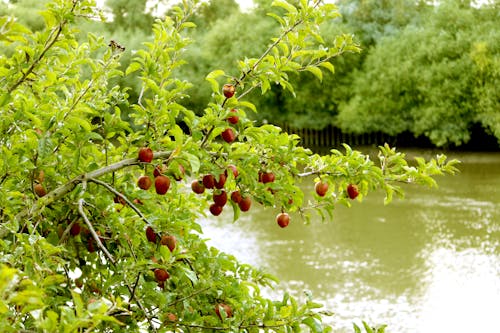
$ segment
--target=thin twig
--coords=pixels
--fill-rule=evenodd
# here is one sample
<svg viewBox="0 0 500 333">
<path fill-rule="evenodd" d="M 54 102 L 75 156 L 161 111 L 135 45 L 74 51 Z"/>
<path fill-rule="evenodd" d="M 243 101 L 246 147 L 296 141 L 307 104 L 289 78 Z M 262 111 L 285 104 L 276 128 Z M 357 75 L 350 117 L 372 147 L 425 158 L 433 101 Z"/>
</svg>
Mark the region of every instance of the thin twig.
<svg viewBox="0 0 500 333">
<path fill-rule="evenodd" d="M 136 206 L 124 195 L 118 191 L 113 187 L 107 183 L 103 181 L 99 180 L 95 178 L 87 178 L 88 181 L 93 182 L 104 187 L 109 191 L 124 200 L 136 213 L 147 225 L 151 225 L 152 224 L 148 220 Z"/>
<path fill-rule="evenodd" d="M 107 258 L 112 264 L 114 266 L 116 266 L 116 261 L 106 248 L 102 243 L 100 239 L 92 225 L 83 209 L 84 199 L 79 199 L 78 204 L 78 210 L 80 214 L 84 220 L 92 236 L 96 242 L 98 246 L 103 252 Z M 155 332 L 157 331 L 152 322 L 152 318 L 150 318 L 145 308 L 135 294 L 135 286 L 133 289 L 126 281 L 125 284 L 130 293 L 131 296 L 142 311 L 149 322 L 152 330 Z"/>
<path fill-rule="evenodd" d="M 110 262 L 114 265 L 116 265 L 116 262 L 114 258 L 109 252 L 105 246 L 103 245 L 92 224 L 88 218 L 83 208 L 84 203 L 84 199 L 79 199 L 78 204 L 78 210 L 80 214 L 87 226 L 93 238 L 96 242 L 98 246 L 103 252 Z"/>
</svg>

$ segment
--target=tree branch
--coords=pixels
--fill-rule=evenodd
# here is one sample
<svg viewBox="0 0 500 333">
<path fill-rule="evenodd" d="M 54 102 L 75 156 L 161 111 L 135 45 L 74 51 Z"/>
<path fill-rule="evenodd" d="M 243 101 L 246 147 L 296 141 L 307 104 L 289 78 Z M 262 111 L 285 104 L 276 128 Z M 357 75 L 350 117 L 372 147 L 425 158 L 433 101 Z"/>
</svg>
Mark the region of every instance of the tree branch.
<svg viewBox="0 0 500 333">
<path fill-rule="evenodd" d="M 112 263 L 113 266 L 116 266 L 116 261 L 112 255 L 111 255 L 107 249 L 102 243 L 100 239 L 87 216 L 83 208 L 84 199 L 79 199 L 78 204 L 78 210 L 80 214 L 84 220 L 93 238 L 96 242 L 98 246 L 103 252 L 108 260 Z M 125 282 L 125 284 L 130 293 L 132 299 L 134 299 L 136 303 L 143 312 L 145 316 L 150 324 L 152 330 L 155 332 L 157 331 L 153 325 L 152 320 L 148 315 L 147 311 L 135 294 L 135 285 L 133 289 L 129 284 Z M 139 275 L 137 279 L 138 281 Z"/>
<path fill-rule="evenodd" d="M 114 265 L 116 265 L 116 262 L 114 258 L 109 252 L 105 246 L 102 243 L 99 236 L 97 234 L 86 214 L 83 208 L 84 200 L 85 199 L 79 199 L 78 204 L 78 209 L 79 213 L 83 219 L 87 226 L 93 238 L 96 242 L 98 246 L 103 252 L 110 262 Z"/>
<path fill-rule="evenodd" d="M 40 214 L 44 208 L 69 193 L 79 184 L 90 179 L 96 179 L 110 173 L 112 173 L 123 168 L 141 164 L 137 158 L 129 158 L 96 170 L 82 174 L 74 178 L 67 183 L 62 185 L 59 187 L 48 193 L 43 197 L 39 198 L 30 208 L 22 211 L 16 217 L 17 220 L 29 219 L 36 215 Z M 158 152 L 154 154 L 154 159 L 164 159 L 169 157 L 173 153 L 170 151 L 166 151 L 162 152 Z"/>
<path fill-rule="evenodd" d="M 124 195 L 118 191 L 113 187 L 107 183 L 103 181 L 93 178 L 87 178 L 88 181 L 93 182 L 104 187 L 109 191 L 124 200 L 136 213 L 147 225 L 151 225 L 151 224 L 148 220 L 136 206 Z"/>
</svg>

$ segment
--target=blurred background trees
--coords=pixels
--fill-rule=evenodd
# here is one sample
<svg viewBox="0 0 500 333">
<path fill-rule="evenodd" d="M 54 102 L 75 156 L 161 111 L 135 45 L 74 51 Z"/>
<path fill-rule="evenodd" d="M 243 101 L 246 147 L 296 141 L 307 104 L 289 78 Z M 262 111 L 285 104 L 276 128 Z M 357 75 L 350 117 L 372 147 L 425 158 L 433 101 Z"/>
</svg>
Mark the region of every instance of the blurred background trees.
<svg viewBox="0 0 500 333">
<path fill-rule="evenodd" d="M 500 141 L 500 92 L 497 88 L 500 80 L 500 1 L 494 1 L 478 6 L 475 1 L 445 0 L 431 6 L 427 1 L 401 0 L 340 0 L 336 3 L 343 15 L 325 28 L 332 37 L 341 33 L 352 33 L 363 49 L 360 54 L 351 54 L 334 60 L 336 75 L 327 77 L 321 82 L 314 80 L 311 73 L 304 72 L 291 79 L 296 86 L 296 98 L 286 98 L 291 96 L 278 85 L 273 86 L 272 93 L 258 99 L 257 105 L 258 113 L 251 115 L 256 121 L 290 125 L 294 127 L 321 129 L 332 125 L 347 132 L 360 133 L 381 132 L 391 135 L 406 133 L 416 137 L 424 137 L 436 146 L 455 147 L 465 144 L 476 134 L 493 136 Z M 211 0 L 200 4 L 192 19 L 199 27 L 191 32 L 196 43 L 190 46 L 187 57 L 189 65 L 181 67 L 181 74 L 194 83 L 188 107 L 205 104 L 210 96 L 209 86 L 201 79 L 214 68 L 221 68 L 229 73 L 243 54 L 250 57 L 260 53 L 278 27 L 276 21 L 261 14 L 269 11 L 270 1 L 257 0 L 252 11 L 242 12 L 235 0 Z M 89 26 L 82 30 L 103 32 L 126 47 L 125 60 L 146 41 L 152 39 L 151 26 L 154 19 L 168 14 L 167 2 L 140 0 L 131 2 L 124 0 L 105 0 L 107 22 L 83 23 Z M 0 14 L 14 14 L 35 31 L 44 25 L 33 13 L 44 7 L 45 0 L 17 0 L 0 6 Z M 129 91 L 132 97 L 137 96 L 140 91 Z"/>
</svg>

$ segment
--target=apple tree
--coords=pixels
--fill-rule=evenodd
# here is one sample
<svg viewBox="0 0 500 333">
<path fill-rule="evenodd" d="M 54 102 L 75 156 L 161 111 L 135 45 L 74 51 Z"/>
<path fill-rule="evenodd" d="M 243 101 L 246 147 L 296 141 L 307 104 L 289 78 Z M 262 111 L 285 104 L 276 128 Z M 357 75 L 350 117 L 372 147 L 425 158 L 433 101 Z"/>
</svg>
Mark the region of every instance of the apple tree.
<svg viewBox="0 0 500 333">
<path fill-rule="evenodd" d="M 129 50 L 117 40 L 110 41 L 89 32 L 84 41 L 77 39 L 79 22 L 100 18 L 92 0 L 53 0 L 41 14 L 46 28 L 33 33 L 13 17 L 0 17 L 2 48 L 11 50 L 0 55 L 0 332 L 104 332 L 117 331 L 189 332 L 214 331 L 252 332 L 331 331 L 323 322 L 324 310 L 311 299 L 300 301 L 288 295 L 276 300 L 267 298 L 260 289 L 274 284 L 274 277 L 239 261 L 229 254 L 207 246 L 198 221 L 204 215 L 232 211 L 235 220 L 256 205 L 282 209 L 277 222 L 283 227 L 291 223 L 287 212 L 301 212 L 306 222 L 314 209 L 323 216 L 331 215 L 335 206 L 362 199 L 373 190 L 385 190 L 387 203 L 394 193 L 402 194 L 398 183 L 435 185 L 434 176 L 455 171 L 454 162 L 441 155 L 428 161 L 419 158 L 410 163 L 403 154 L 385 145 L 374 158 L 347 147 L 322 157 L 300 146 L 300 138 L 272 125 L 255 126 L 246 115 L 257 110 L 247 96 L 254 89 L 264 94 L 277 85 L 294 92 L 288 77 L 305 70 L 320 78 L 334 70 L 330 59 L 359 49 L 350 35 L 320 36 L 320 25 L 339 15 L 335 5 L 303 0 L 296 6 L 282 0 L 274 1 L 277 10 L 272 16 L 281 24 L 281 30 L 260 57 L 242 59 L 230 74 L 214 68 L 205 78 L 213 93 L 209 103 L 192 110 L 183 106 L 194 86 L 177 76 L 179 66 L 186 66 L 182 55 L 190 43 L 186 31 L 195 27 L 188 19 L 197 8 L 197 1 L 184 1 L 170 10 L 171 15 L 154 23 L 154 36 L 141 49 Z M 115 85 L 124 76 L 140 80 L 142 89 L 137 99 L 129 100 L 127 85 Z M 299 182 L 308 182 L 316 200 L 306 203 Z M 120 56 L 130 50 L 133 60 L 125 71 L 120 70 Z"/>
</svg>

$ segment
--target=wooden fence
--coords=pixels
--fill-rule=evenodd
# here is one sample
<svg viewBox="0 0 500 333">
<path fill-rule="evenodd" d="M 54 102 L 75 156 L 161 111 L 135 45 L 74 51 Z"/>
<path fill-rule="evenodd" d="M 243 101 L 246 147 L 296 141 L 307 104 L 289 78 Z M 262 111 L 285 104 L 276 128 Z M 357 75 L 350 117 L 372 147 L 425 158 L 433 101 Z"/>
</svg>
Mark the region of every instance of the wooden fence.
<svg viewBox="0 0 500 333">
<path fill-rule="evenodd" d="M 299 128 L 290 127 L 288 124 L 279 126 L 286 132 L 292 134 L 296 134 L 300 136 L 302 145 L 308 148 L 330 149 L 341 147 L 341 143 L 346 143 L 351 146 L 375 146 L 382 145 L 385 143 L 391 144 L 395 142 L 395 138 L 386 134 L 378 132 L 374 133 L 369 133 L 357 135 L 357 134 L 342 132 L 338 127 L 329 126 L 320 130 L 315 129 Z"/>
</svg>

